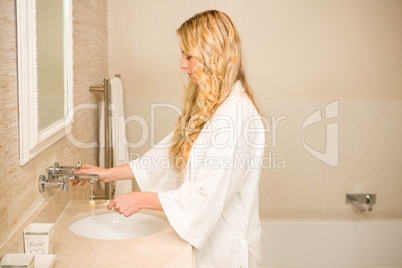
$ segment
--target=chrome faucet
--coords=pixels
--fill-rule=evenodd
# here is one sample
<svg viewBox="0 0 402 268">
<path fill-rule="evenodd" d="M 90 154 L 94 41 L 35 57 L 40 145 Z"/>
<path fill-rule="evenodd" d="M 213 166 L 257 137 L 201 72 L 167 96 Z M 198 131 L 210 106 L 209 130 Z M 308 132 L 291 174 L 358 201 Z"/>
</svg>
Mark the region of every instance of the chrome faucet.
<svg viewBox="0 0 402 268">
<path fill-rule="evenodd" d="M 373 199 L 373 196 L 370 194 L 366 194 L 366 202 L 368 205 L 368 211 L 372 211 L 372 207 L 375 202 L 375 196 L 376 198 L 375 194 Z"/>
<path fill-rule="evenodd" d="M 98 174 L 74 174 L 77 170 L 81 169 L 82 164 L 80 160 L 75 166 L 60 166 L 58 162 L 55 162 L 53 166 L 48 167 L 46 173 L 47 173 L 47 177 L 44 175 L 40 175 L 38 181 L 38 188 L 40 193 L 45 192 L 46 187 L 52 186 L 56 186 L 61 187 L 63 191 L 68 192 L 69 190 L 69 179 L 78 180 L 87 180 L 91 182 L 94 182 L 98 180 L 99 176 Z"/>
<path fill-rule="evenodd" d="M 71 178 L 71 179 L 76 180 L 86 180 L 92 183 L 96 182 L 99 178 L 99 175 L 97 174 L 74 174 Z"/>
<path fill-rule="evenodd" d="M 366 210 L 366 208 L 361 204 L 368 204 L 368 211 L 372 211 L 373 204 L 377 203 L 376 202 L 376 194 L 346 194 L 346 203 L 351 203 L 356 207 L 358 208 L 360 212 L 365 212 Z"/>
</svg>

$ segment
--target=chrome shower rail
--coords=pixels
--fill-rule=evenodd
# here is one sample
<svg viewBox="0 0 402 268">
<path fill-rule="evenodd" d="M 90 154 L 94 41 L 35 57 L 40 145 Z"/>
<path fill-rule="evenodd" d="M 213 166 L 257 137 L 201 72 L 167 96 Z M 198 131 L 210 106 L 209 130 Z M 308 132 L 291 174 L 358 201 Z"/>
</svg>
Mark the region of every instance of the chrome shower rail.
<svg viewBox="0 0 402 268">
<path fill-rule="evenodd" d="M 104 151 L 104 160 L 105 168 L 109 168 L 113 167 L 113 158 L 112 135 L 112 130 L 110 126 L 110 114 L 109 107 L 111 99 L 111 94 L 110 89 L 111 91 L 110 78 L 105 78 L 101 86 L 90 86 L 89 90 L 92 92 L 103 93 L 104 105 L 105 124 L 104 126 L 105 130 Z M 105 183 L 105 199 L 109 200 L 113 199 L 113 191 L 110 183 Z M 119 74 L 114 75 L 120 78 Z"/>
</svg>

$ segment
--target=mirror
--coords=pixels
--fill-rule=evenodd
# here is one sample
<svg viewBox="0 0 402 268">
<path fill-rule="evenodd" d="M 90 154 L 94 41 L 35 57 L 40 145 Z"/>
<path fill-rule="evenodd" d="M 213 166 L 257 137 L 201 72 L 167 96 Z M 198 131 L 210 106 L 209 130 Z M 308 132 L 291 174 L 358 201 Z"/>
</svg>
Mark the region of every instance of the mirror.
<svg viewBox="0 0 402 268">
<path fill-rule="evenodd" d="M 38 126 L 39 130 L 43 129 L 47 126 L 60 119 L 64 118 L 64 71 L 63 30 L 63 0 L 36 0 L 36 13 L 37 27 L 36 31 L 37 39 L 37 55 L 38 99 Z"/>
<path fill-rule="evenodd" d="M 68 133 L 72 128 L 68 126 L 72 123 L 73 91 L 73 64 L 72 41 L 72 7 L 71 0 L 17 0 L 18 75 L 19 121 L 20 165 L 24 164 Z"/>
</svg>

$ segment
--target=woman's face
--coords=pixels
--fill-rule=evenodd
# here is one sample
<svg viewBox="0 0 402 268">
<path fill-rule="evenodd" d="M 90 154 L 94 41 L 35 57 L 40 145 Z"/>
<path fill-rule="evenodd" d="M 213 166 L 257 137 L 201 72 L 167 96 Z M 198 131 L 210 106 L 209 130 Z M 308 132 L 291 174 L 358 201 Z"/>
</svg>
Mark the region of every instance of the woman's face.
<svg viewBox="0 0 402 268">
<path fill-rule="evenodd" d="M 193 85 L 194 84 L 198 84 L 198 82 L 196 78 L 193 74 L 193 70 L 196 64 L 194 57 L 187 55 L 185 55 L 182 51 L 182 60 L 180 66 L 181 69 L 186 71 L 189 76 L 192 80 Z"/>
</svg>

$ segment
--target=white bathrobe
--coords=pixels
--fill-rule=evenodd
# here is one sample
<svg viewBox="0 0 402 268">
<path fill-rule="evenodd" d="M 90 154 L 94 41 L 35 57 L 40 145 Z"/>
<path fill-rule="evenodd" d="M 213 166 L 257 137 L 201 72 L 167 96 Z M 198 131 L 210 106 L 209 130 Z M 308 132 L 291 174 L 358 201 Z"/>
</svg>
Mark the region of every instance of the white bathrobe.
<svg viewBox="0 0 402 268">
<path fill-rule="evenodd" d="M 194 249 L 197 267 L 257 267 L 261 261 L 260 250 L 260 239 L 261 235 L 258 202 L 258 187 L 265 142 L 265 131 L 260 117 L 238 80 L 233 87 L 228 97 L 204 127 L 192 147 L 185 172 L 179 178 L 177 172 L 173 170 L 169 162 L 168 151 L 171 134 L 140 158 L 129 163 L 134 175 L 142 191 L 148 191 L 157 192 L 162 206 L 170 224 L 180 237 L 192 245 Z"/>
</svg>

